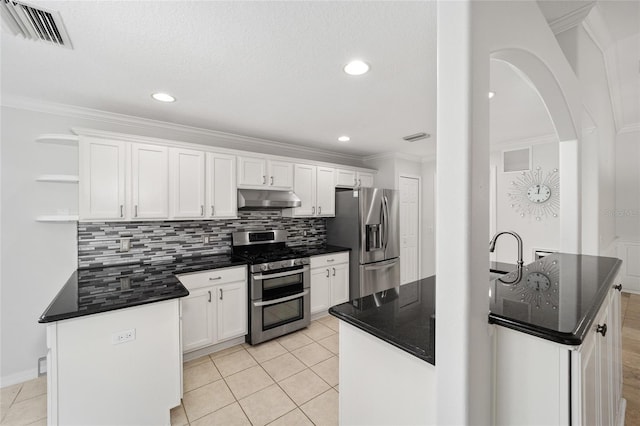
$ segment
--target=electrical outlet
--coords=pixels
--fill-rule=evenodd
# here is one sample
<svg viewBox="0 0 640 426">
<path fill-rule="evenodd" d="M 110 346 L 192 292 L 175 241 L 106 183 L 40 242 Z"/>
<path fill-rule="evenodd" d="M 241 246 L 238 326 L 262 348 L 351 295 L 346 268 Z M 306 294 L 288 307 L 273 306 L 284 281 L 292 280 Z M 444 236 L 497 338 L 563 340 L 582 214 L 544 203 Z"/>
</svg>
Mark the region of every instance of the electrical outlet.
<svg viewBox="0 0 640 426">
<path fill-rule="evenodd" d="M 115 333 L 112 334 L 112 344 L 118 344 L 127 342 L 135 340 L 136 336 L 136 330 L 134 329 L 130 329 L 128 330 L 127 330 Z"/>
<path fill-rule="evenodd" d="M 209 244 L 210 242 L 210 236 L 205 234 L 203 235 L 202 236 L 202 243 L 205 244 Z"/>
<path fill-rule="evenodd" d="M 305 237 L 308 235 L 308 232 L 305 230 L 302 231 L 302 236 Z"/>
<path fill-rule="evenodd" d="M 122 252 L 126 252 L 130 251 L 131 247 L 131 239 L 129 238 L 122 238 L 120 241 L 120 251 Z"/>
</svg>

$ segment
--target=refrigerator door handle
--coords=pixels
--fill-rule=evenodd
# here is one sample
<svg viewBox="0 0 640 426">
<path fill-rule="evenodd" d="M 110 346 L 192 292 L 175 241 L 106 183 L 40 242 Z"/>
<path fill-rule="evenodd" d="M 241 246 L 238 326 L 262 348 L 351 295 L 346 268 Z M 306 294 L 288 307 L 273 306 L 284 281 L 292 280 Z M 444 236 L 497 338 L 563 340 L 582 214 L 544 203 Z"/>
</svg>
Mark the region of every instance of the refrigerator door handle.
<svg viewBox="0 0 640 426">
<path fill-rule="evenodd" d="M 387 269 L 392 267 L 395 266 L 398 261 L 398 259 L 391 259 L 393 260 L 382 262 L 377 262 L 376 264 L 368 265 L 364 265 L 364 270 L 368 271 L 377 270 Z"/>
<path fill-rule="evenodd" d="M 383 235 L 383 247 L 386 253 L 386 250 L 388 245 L 389 237 L 388 232 L 389 234 L 389 228 L 388 224 L 389 220 L 389 216 L 388 199 L 386 195 L 384 195 L 382 199 L 383 199 L 384 218 Z"/>
</svg>

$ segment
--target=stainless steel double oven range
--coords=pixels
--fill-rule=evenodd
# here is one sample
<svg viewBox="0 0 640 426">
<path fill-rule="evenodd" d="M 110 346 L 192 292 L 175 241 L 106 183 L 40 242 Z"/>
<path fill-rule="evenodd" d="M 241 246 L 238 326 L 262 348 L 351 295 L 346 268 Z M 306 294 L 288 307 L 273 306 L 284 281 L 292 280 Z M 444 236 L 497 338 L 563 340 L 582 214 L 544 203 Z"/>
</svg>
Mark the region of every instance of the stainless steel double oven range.
<svg viewBox="0 0 640 426">
<path fill-rule="evenodd" d="M 268 231 L 257 231 L 237 232 L 232 234 L 233 246 L 233 255 L 246 260 L 249 264 L 249 333 L 246 341 L 253 345 L 291 332 L 310 325 L 310 282 L 309 259 L 301 249 L 290 248 L 286 246 L 288 233 L 284 230 L 270 230 Z"/>
</svg>

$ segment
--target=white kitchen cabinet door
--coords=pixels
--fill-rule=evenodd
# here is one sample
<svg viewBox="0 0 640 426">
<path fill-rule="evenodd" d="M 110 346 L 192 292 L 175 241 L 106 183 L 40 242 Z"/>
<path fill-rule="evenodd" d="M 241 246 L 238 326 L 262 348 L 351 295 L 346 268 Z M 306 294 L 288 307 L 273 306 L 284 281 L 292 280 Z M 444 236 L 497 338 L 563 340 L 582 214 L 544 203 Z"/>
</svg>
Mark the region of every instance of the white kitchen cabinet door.
<svg viewBox="0 0 640 426">
<path fill-rule="evenodd" d="M 124 220 L 126 213 L 125 202 L 126 150 L 127 146 L 124 142 L 82 137 L 79 146 L 79 220 Z"/>
<path fill-rule="evenodd" d="M 612 358 L 611 359 L 611 381 L 612 407 L 614 416 L 619 415 L 619 402 L 622 396 L 622 356 L 622 349 L 621 332 L 622 326 L 621 303 L 621 291 L 615 290 L 611 293 L 610 314 L 610 321 L 611 325 L 610 329 L 611 337 L 610 336 Z M 620 275 L 618 275 L 614 281 L 614 286 L 621 283 Z"/>
<path fill-rule="evenodd" d="M 358 172 L 357 178 L 358 180 L 358 186 L 361 187 L 373 187 L 374 185 L 374 175 L 369 173 L 363 172 Z"/>
<path fill-rule="evenodd" d="M 215 342 L 214 302 L 214 287 L 206 287 L 189 291 L 190 295 L 181 299 L 182 311 L 182 332 L 183 352 L 186 352 L 211 345 Z"/>
<path fill-rule="evenodd" d="M 291 190 L 293 187 L 293 164 L 289 162 L 269 160 L 268 165 L 268 171 L 269 169 L 267 185 L 268 185 L 270 189 L 274 189 Z"/>
<path fill-rule="evenodd" d="M 170 153 L 171 205 L 172 207 L 171 218 L 201 218 L 205 216 L 205 152 L 179 148 L 170 148 Z"/>
<path fill-rule="evenodd" d="M 581 349 L 580 362 L 582 386 L 581 392 L 582 394 L 582 418 L 580 423 L 586 425 L 600 425 L 599 418 L 600 393 L 598 387 L 598 371 L 599 365 L 597 345 L 597 337 L 595 333 L 591 333 L 584 342 Z"/>
<path fill-rule="evenodd" d="M 315 268 L 310 271 L 311 280 L 310 287 L 310 310 L 311 314 L 325 312 L 329 309 L 330 294 L 331 290 L 330 286 L 331 280 L 330 273 L 330 267 L 324 268 Z"/>
<path fill-rule="evenodd" d="M 316 213 L 316 166 L 297 164 L 294 167 L 294 191 L 301 200 L 301 207 L 295 208 L 293 210 L 293 216 L 314 216 Z"/>
<path fill-rule="evenodd" d="M 168 147 L 144 144 L 131 144 L 132 204 L 133 210 L 132 219 L 165 219 L 169 217 L 169 162 Z"/>
<path fill-rule="evenodd" d="M 329 305 L 334 306 L 349 301 L 349 264 L 342 263 L 331 267 L 331 292 L 330 290 L 331 299 Z"/>
<path fill-rule="evenodd" d="M 206 193 L 207 217 L 226 218 L 232 218 L 237 216 L 237 197 L 236 174 L 236 160 L 235 156 L 226 155 L 214 153 L 207 153 L 206 156 L 207 165 L 206 170 Z"/>
<path fill-rule="evenodd" d="M 238 281 L 236 282 L 220 285 L 215 288 L 217 302 L 217 341 L 219 342 L 247 334 L 247 281 Z"/>
<path fill-rule="evenodd" d="M 317 207 L 316 214 L 319 216 L 335 216 L 335 169 L 331 168 L 318 166 L 317 168 L 316 203 Z"/>
<path fill-rule="evenodd" d="M 238 162 L 238 169 L 237 184 L 240 186 L 267 186 L 267 163 L 265 159 L 261 158 L 241 156 L 237 158 Z"/>
<path fill-rule="evenodd" d="M 603 317 L 599 320 L 598 325 L 607 325 L 607 332 L 599 333 L 596 334 L 599 366 L 599 382 L 598 391 L 600 404 L 600 424 L 605 425 L 614 425 L 614 421 L 612 385 L 612 351 L 613 347 L 611 339 L 612 335 L 612 326 L 609 306 L 605 311 Z"/>
<path fill-rule="evenodd" d="M 336 171 L 336 187 L 344 187 L 351 188 L 357 186 L 356 172 L 352 170 L 338 169 Z"/>
</svg>

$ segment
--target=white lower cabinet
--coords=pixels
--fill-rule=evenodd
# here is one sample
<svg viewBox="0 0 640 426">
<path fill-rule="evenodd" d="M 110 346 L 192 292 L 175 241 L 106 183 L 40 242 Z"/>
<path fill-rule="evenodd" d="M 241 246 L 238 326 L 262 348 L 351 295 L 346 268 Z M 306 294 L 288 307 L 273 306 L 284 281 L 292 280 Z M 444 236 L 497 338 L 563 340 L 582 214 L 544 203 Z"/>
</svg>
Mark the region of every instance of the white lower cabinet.
<svg viewBox="0 0 640 426">
<path fill-rule="evenodd" d="M 311 278 L 310 291 L 310 308 L 311 314 L 315 314 L 325 312 L 332 306 L 342 303 L 347 302 L 349 297 L 349 268 L 348 253 L 344 252 L 327 255 L 315 256 L 311 257 L 310 264 L 311 268 L 310 273 Z"/>
<path fill-rule="evenodd" d="M 170 409 L 179 405 L 181 396 L 182 354 L 179 344 L 180 336 L 179 299 L 165 301 L 54 322 L 47 325 L 47 424 L 52 425 L 170 425 Z M 117 342 L 114 337 L 122 332 L 134 332 L 134 338 L 126 342 Z"/>
<path fill-rule="evenodd" d="M 620 340 L 621 336 L 620 290 L 612 289 L 605 298 L 582 344 L 576 347 L 563 345 L 500 326 L 494 326 L 495 347 L 494 380 L 495 387 L 494 424 L 605 425 L 621 424 L 624 414 L 624 406 L 621 393 L 622 385 Z M 613 284 L 620 284 L 617 277 Z"/>
<path fill-rule="evenodd" d="M 184 353 L 199 349 L 247 334 L 247 277 L 246 266 L 219 269 L 198 273 L 179 275 L 180 280 L 190 292 L 189 296 L 182 299 L 182 348 Z"/>
</svg>

